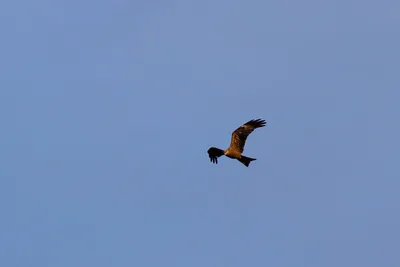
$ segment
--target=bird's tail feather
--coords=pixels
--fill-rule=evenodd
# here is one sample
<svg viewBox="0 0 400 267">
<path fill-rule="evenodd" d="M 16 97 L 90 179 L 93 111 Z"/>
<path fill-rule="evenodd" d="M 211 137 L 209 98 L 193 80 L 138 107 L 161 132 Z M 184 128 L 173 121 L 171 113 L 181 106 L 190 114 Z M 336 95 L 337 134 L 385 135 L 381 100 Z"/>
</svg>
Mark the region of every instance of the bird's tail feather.
<svg viewBox="0 0 400 267">
<path fill-rule="evenodd" d="M 239 158 L 238 160 L 247 167 L 249 166 L 250 162 L 256 160 L 255 158 L 250 158 L 245 156 L 241 156 L 240 160 Z"/>
</svg>

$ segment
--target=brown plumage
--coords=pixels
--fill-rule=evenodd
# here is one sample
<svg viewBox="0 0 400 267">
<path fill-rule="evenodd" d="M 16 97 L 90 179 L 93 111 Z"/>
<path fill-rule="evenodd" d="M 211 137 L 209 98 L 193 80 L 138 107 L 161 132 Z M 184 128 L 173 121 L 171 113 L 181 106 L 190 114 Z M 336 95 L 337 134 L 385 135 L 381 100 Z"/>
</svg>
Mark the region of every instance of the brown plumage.
<svg viewBox="0 0 400 267">
<path fill-rule="evenodd" d="M 251 120 L 247 122 L 238 128 L 234 132 L 233 130 L 230 146 L 225 150 L 220 149 L 215 147 L 211 147 L 208 151 L 210 161 L 217 164 L 218 162 L 218 157 L 224 155 L 230 158 L 235 159 L 239 161 L 247 167 L 249 166 L 250 162 L 257 159 L 247 157 L 242 155 L 247 138 L 255 129 L 260 127 L 264 127 L 266 124 L 265 120 L 257 119 L 255 120 Z"/>
</svg>

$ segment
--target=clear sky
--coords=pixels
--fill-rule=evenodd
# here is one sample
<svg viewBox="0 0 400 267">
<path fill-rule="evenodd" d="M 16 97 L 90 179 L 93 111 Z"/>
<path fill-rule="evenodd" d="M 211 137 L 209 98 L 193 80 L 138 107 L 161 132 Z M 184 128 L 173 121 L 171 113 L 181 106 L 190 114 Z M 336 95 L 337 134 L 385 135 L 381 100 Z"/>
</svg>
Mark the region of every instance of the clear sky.
<svg viewBox="0 0 400 267">
<path fill-rule="evenodd" d="M 333 1 L 227 0 L 178 1 L 76 0 L 3 1 L 0 5 L 0 165 L 0 267 L 106 267 L 110 266 L 237 267 L 249 266 L 310 267 L 400 266 L 400 173 L 399 169 L 400 32 L 400 1 L 344 0 Z M 218 165 L 210 163 L 206 150 L 211 146 L 227 148 L 232 131 L 247 120 L 265 118 L 268 126 L 257 130 L 249 137 L 244 154 L 258 159 L 247 168 L 235 160 L 222 157 Z"/>
</svg>

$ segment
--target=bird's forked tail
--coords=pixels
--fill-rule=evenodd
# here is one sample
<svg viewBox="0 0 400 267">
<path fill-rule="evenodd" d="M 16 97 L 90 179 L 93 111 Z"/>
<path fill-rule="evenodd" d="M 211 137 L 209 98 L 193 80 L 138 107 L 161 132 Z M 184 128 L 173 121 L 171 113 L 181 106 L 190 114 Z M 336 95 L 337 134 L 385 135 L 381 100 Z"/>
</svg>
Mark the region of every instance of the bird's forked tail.
<svg viewBox="0 0 400 267">
<path fill-rule="evenodd" d="M 238 160 L 247 167 L 249 166 L 250 162 L 256 160 L 255 158 L 250 158 L 245 156 L 241 156 L 240 160 L 239 158 Z"/>
</svg>

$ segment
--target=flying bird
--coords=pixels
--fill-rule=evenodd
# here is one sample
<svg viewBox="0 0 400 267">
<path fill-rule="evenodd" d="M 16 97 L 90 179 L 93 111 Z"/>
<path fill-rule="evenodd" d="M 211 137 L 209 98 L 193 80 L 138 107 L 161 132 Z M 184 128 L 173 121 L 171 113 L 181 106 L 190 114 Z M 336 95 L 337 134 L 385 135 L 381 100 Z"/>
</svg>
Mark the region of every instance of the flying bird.
<svg viewBox="0 0 400 267">
<path fill-rule="evenodd" d="M 232 136 L 230 146 L 225 150 L 214 147 L 209 148 L 208 152 L 209 156 L 211 162 L 218 164 L 218 157 L 224 155 L 230 158 L 235 159 L 239 161 L 247 167 L 249 166 L 250 162 L 256 160 L 255 158 L 250 158 L 242 155 L 246 141 L 247 137 L 257 128 L 266 126 L 265 120 L 259 119 L 251 120 L 247 122 L 232 132 Z"/>
</svg>

